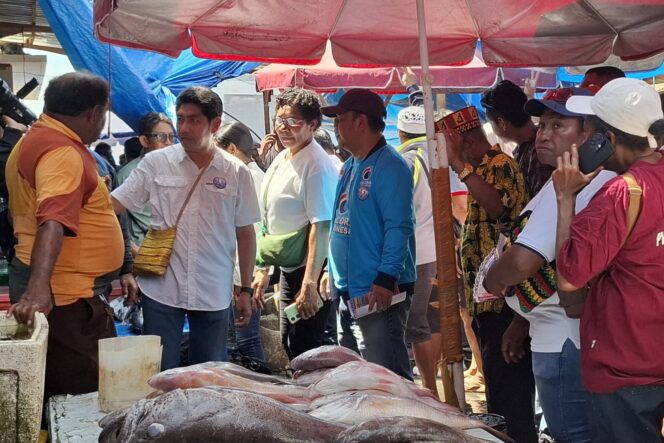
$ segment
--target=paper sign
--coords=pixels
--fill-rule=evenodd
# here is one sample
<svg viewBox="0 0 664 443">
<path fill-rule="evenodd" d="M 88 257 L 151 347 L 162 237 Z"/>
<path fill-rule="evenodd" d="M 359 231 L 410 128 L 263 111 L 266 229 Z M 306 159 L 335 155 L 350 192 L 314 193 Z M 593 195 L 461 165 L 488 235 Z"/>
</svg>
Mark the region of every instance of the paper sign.
<svg viewBox="0 0 664 443">
<path fill-rule="evenodd" d="M 353 318 L 357 319 L 372 314 L 376 312 L 376 305 L 374 305 L 373 310 L 370 311 L 369 308 L 368 293 L 363 296 L 355 298 L 351 298 L 348 303 L 351 314 Z M 391 305 L 393 305 L 404 301 L 406 297 L 406 291 L 393 295 Z"/>
</svg>

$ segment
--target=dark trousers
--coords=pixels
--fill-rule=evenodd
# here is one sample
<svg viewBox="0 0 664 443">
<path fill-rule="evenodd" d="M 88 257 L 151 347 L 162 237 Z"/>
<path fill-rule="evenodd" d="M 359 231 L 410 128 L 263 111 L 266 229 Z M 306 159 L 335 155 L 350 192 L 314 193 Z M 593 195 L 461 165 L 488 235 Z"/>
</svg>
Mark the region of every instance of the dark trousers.
<svg viewBox="0 0 664 443">
<path fill-rule="evenodd" d="M 502 355 L 501 347 L 503 334 L 511 323 L 514 313 L 509 307 L 505 306 L 500 313 L 490 312 L 483 313 L 474 317 L 474 325 L 480 347 L 486 384 L 486 395 L 488 412 L 498 414 L 505 417 L 507 425 L 507 434 L 519 443 L 536 443 L 538 439 L 535 425 L 534 410 L 535 388 L 534 378 L 532 370 L 532 358 L 529 339 L 524 345 L 527 351 L 525 356 L 517 363 L 506 363 Z"/>
<path fill-rule="evenodd" d="M 409 380 L 413 379 L 405 337 L 406 324 L 414 288 L 414 283 L 399 284 L 399 291 L 406 292 L 406 300 L 393 305 L 385 311 L 376 312 L 357 319 L 356 322 L 362 332 L 363 344 L 360 348 L 361 354 L 367 361 L 378 364 Z"/>
<path fill-rule="evenodd" d="M 48 345 L 46 363 L 44 400 L 46 401 L 50 396 L 64 394 L 79 394 L 97 391 L 99 370 L 98 359 L 98 340 L 106 338 L 115 337 L 116 333 L 111 310 L 97 295 L 90 298 L 80 299 L 72 304 L 61 306 L 55 306 L 47 317 L 49 325 Z"/>
<path fill-rule="evenodd" d="M 664 385 L 646 385 L 642 386 L 626 387 L 614 392 L 605 394 L 589 393 L 587 402 L 589 415 L 591 422 L 591 441 L 598 443 L 614 443 L 631 442 L 658 443 L 664 441 L 661 432 L 664 415 Z"/>
<path fill-rule="evenodd" d="M 317 312 L 315 316 L 306 320 L 301 319 L 294 324 L 291 324 L 284 312 L 285 308 L 294 302 L 302 286 L 305 270 L 304 266 L 291 272 L 281 271 L 280 286 L 280 328 L 282 339 L 282 343 L 289 358 L 292 359 L 309 350 L 323 345 L 325 332 L 325 328 L 331 307 L 331 301 L 325 301 L 323 307 Z"/>
<path fill-rule="evenodd" d="M 328 316 L 325 326 L 324 333 L 324 337 L 323 341 L 324 345 L 338 345 L 338 336 L 337 321 L 339 306 L 339 301 L 339 299 L 331 300 L 331 305 Z"/>
</svg>

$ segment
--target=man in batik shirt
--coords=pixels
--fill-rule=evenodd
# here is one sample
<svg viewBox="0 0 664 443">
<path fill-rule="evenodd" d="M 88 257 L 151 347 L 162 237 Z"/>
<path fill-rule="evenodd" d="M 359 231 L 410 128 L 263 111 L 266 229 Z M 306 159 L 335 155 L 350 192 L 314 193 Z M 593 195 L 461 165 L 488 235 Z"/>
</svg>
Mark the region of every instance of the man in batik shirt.
<svg viewBox="0 0 664 443">
<path fill-rule="evenodd" d="M 506 417 L 509 436 L 520 442 L 537 442 L 534 420 L 534 382 L 529 351 L 516 363 L 508 363 L 503 359 L 501 347 L 504 334 L 528 335 L 528 330 L 508 330 L 514 313 L 508 308 L 504 308 L 504 300 L 494 300 L 481 303 L 473 303 L 473 288 L 477 271 L 484 258 L 495 248 L 498 235 L 503 231 L 507 231 L 527 202 L 528 196 L 523 175 L 517 162 L 502 152 L 499 145 L 491 146 L 482 128 L 475 107 L 468 107 L 444 117 L 440 125 L 445 134 L 449 163 L 468 188 L 468 214 L 463 228 L 461 244 L 461 264 L 463 272 L 464 286 L 469 312 L 474 318 L 474 323 L 481 350 L 485 375 L 488 410 Z"/>
</svg>

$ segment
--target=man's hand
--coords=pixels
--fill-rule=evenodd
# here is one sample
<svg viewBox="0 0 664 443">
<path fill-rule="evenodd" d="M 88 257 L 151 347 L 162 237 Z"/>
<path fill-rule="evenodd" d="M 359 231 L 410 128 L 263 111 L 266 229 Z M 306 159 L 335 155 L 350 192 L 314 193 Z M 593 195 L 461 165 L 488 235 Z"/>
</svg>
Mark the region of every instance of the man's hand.
<svg viewBox="0 0 664 443">
<path fill-rule="evenodd" d="M 394 295 L 398 289 L 390 290 L 378 285 L 374 284 L 371 289 L 368 296 L 369 304 L 369 312 L 373 310 L 375 305 L 376 311 L 382 311 L 387 310 L 391 306 L 393 294 Z"/>
<path fill-rule="evenodd" d="M 21 298 L 19 302 L 11 306 L 7 314 L 7 317 L 13 315 L 17 322 L 28 325 L 32 325 L 34 320 L 34 316 L 36 312 L 40 312 L 47 316 L 51 311 L 53 307 L 52 295 L 50 290 L 48 287 L 32 291 L 28 288 Z"/>
<path fill-rule="evenodd" d="M 322 275 L 319 286 L 319 291 L 320 295 L 323 300 L 331 300 L 331 290 L 330 292 L 331 283 L 328 272 L 324 272 Z"/>
<path fill-rule="evenodd" d="M 557 158 L 557 168 L 552 174 L 553 185 L 558 199 L 565 198 L 575 197 L 577 193 L 593 180 L 598 173 L 602 170 L 602 167 L 588 174 L 583 174 L 579 169 L 579 159 L 577 147 L 575 143 L 571 148 L 571 152 L 564 152 L 563 155 Z"/>
<path fill-rule="evenodd" d="M 137 244 L 130 240 L 130 246 L 133 258 L 134 257 L 136 257 L 140 249 L 140 245 L 139 247 Z"/>
<path fill-rule="evenodd" d="M 539 71 L 532 70 L 529 78 L 524 80 L 524 84 L 523 91 L 529 100 L 530 99 L 534 98 L 540 73 Z"/>
<path fill-rule="evenodd" d="M 305 320 L 314 317 L 319 309 L 318 305 L 318 301 L 320 298 L 317 288 L 316 282 L 303 282 L 302 287 L 295 300 L 300 317 Z"/>
<path fill-rule="evenodd" d="M 407 88 L 408 87 L 413 85 L 417 85 L 417 78 L 413 71 L 411 67 L 406 67 L 405 66 L 403 75 L 400 76 L 400 81 L 403 86 Z"/>
<path fill-rule="evenodd" d="M 133 304 L 138 303 L 138 286 L 133 274 L 132 273 L 128 273 L 120 276 L 120 281 L 122 289 L 122 293 L 126 300 L 128 304 Z"/>
<path fill-rule="evenodd" d="M 259 268 L 254 276 L 252 287 L 254 291 L 253 297 L 258 307 L 263 309 L 264 305 L 264 294 L 268 284 L 269 280 L 269 272 L 268 268 Z"/>
<path fill-rule="evenodd" d="M 464 161 L 461 154 L 462 136 L 454 131 L 445 130 L 444 133 L 449 166 L 457 173 L 463 169 L 464 165 Z"/>
<path fill-rule="evenodd" d="M 12 128 L 24 133 L 28 130 L 28 127 L 22 124 L 17 122 L 11 118 L 3 114 L 2 119 L 3 125 L 7 128 Z"/>
<path fill-rule="evenodd" d="M 484 279 L 483 284 L 484 288 L 487 292 L 492 294 L 497 297 L 505 297 L 506 286 L 498 282 L 497 279 L 490 278 L 491 274 L 487 274 L 487 275 Z"/>
<path fill-rule="evenodd" d="M 526 351 L 523 345 L 529 333 L 529 322 L 515 313 L 512 322 L 503 335 L 501 350 L 506 363 L 517 363 L 525 356 Z"/>
<path fill-rule="evenodd" d="M 240 292 L 236 298 L 234 307 L 235 311 L 235 327 L 244 327 L 249 325 L 251 319 L 252 313 L 252 298 L 250 294 L 246 292 Z"/>
</svg>

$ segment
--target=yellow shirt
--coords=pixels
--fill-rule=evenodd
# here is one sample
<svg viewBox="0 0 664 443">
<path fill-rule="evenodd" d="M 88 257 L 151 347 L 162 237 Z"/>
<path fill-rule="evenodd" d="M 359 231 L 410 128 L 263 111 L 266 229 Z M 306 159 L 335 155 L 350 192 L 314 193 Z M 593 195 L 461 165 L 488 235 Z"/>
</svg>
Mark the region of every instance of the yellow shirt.
<svg viewBox="0 0 664 443">
<path fill-rule="evenodd" d="M 77 134 L 61 122 L 43 114 L 39 120 L 17 144 L 8 158 L 6 169 L 6 177 L 9 194 L 9 208 L 17 240 L 16 259 L 29 266 L 38 227 L 46 221 L 57 221 L 63 225 L 65 232 L 64 241 L 51 278 L 51 286 L 57 306 L 71 304 L 79 299 L 93 296 L 93 289 L 97 278 L 118 272 L 122 264 L 124 249 L 121 230 L 112 206 L 107 188 L 97 171 L 94 157 L 83 144 Z"/>
</svg>

